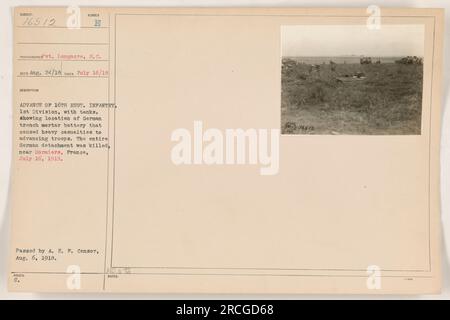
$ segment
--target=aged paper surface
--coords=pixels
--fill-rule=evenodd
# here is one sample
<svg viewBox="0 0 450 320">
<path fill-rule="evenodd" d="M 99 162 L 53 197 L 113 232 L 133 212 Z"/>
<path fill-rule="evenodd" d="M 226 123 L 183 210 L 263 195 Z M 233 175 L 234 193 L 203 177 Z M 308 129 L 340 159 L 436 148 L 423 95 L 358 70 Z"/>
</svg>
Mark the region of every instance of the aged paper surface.
<svg viewBox="0 0 450 320">
<path fill-rule="evenodd" d="M 381 9 L 381 16 L 372 17 L 364 9 L 187 9 L 97 8 L 59 8 L 17 7 L 14 13 L 14 144 L 12 188 L 12 236 L 9 288 L 14 291 L 186 292 L 225 293 L 438 293 L 441 285 L 439 243 L 439 155 L 443 14 L 440 9 Z"/>
</svg>

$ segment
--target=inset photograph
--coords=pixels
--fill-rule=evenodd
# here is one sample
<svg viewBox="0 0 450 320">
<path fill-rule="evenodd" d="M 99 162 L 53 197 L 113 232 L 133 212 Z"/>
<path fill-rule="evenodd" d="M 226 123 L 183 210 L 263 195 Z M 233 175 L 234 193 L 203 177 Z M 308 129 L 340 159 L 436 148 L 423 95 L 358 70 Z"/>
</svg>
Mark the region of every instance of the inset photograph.
<svg viewBox="0 0 450 320">
<path fill-rule="evenodd" d="M 373 30 L 364 25 L 294 25 L 281 28 L 282 47 L 281 92 L 281 134 L 364 135 L 421 135 L 421 129 L 424 49 L 424 25 L 381 25 L 380 29 Z"/>
</svg>

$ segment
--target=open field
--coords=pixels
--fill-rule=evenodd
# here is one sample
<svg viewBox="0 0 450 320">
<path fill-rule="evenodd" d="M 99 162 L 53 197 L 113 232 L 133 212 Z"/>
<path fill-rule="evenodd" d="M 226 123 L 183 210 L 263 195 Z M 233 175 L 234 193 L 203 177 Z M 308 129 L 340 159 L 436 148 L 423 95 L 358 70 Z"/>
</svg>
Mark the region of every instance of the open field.
<svg viewBox="0 0 450 320">
<path fill-rule="evenodd" d="M 282 134 L 352 134 L 375 135 L 416 135 L 421 133 L 422 84 L 423 72 L 423 64 L 379 63 L 364 64 L 356 63 L 329 63 L 315 64 L 303 63 L 294 59 L 284 58 L 282 69 L 281 120 Z"/>
</svg>

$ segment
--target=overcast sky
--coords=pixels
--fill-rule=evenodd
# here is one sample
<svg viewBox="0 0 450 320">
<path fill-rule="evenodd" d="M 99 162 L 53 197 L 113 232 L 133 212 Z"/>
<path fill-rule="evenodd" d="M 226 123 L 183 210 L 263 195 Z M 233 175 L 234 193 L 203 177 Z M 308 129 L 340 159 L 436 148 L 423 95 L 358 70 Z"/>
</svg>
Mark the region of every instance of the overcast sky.
<svg viewBox="0 0 450 320">
<path fill-rule="evenodd" d="M 424 48 L 424 25 L 382 25 L 380 30 L 369 30 L 366 25 L 300 25 L 298 26 L 282 26 L 282 56 L 335 56 L 348 55 L 383 56 L 405 56 L 410 55 L 423 56 Z"/>
</svg>

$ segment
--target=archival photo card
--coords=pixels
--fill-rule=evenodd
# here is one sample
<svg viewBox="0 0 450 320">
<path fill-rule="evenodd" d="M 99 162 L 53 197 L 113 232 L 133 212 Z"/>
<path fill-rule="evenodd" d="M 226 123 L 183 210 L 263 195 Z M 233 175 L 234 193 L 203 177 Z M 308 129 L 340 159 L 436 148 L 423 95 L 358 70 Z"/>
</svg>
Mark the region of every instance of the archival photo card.
<svg viewBox="0 0 450 320">
<path fill-rule="evenodd" d="M 424 25 L 392 25 L 384 24 L 378 28 L 370 28 L 366 25 L 302 25 L 282 26 L 281 31 L 282 44 L 281 91 L 281 134 L 369 135 L 421 135 L 421 127 L 424 49 Z"/>
<path fill-rule="evenodd" d="M 444 11 L 440 9 L 381 8 L 379 30 L 365 25 L 372 17 L 365 8 L 167 8 L 81 7 L 78 27 L 64 7 L 16 7 L 14 12 L 12 129 L 11 210 L 8 287 L 13 292 L 74 292 L 193 294 L 435 294 L 441 291 L 440 138 L 443 61 Z"/>
</svg>

